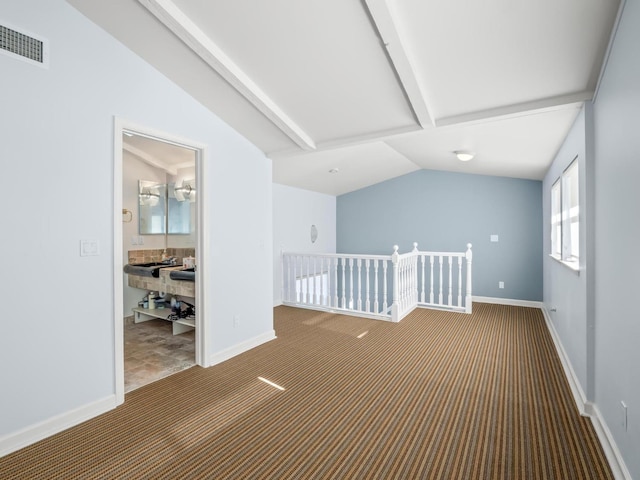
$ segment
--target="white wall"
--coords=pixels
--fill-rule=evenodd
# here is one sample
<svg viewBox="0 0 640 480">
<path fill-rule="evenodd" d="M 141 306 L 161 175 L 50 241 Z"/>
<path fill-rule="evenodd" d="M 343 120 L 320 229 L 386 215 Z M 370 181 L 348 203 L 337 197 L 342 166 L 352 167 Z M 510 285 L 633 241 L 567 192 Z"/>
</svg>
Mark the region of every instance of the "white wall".
<svg viewBox="0 0 640 480">
<path fill-rule="evenodd" d="M 336 197 L 332 196 L 278 184 L 273 184 L 273 271 L 274 275 L 273 288 L 273 306 L 281 305 L 281 252 L 303 252 L 336 253 Z M 317 241 L 311 242 L 310 231 L 312 225 L 316 225 L 318 232 Z"/>
<path fill-rule="evenodd" d="M 123 182 L 122 187 L 123 207 L 132 212 L 132 222 L 123 222 L 123 242 L 122 265 L 129 263 L 128 256 L 128 250 L 151 249 L 163 249 L 165 245 L 165 235 L 142 235 L 144 245 L 132 245 L 132 236 L 140 237 L 139 233 L 138 180 L 153 181 L 161 184 L 166 183 L 166 172 L 141 161 L 131 154 L 123 152 Z M 144 295 L 144 291 L 128 286 L 128 275 L 122 272 L 124 289 L 123 295 L 124 303 L 124 316 L 132 315 L 131 309 L 137 305 Z"/>
<path fill-rule="evenodd" d="M 640 44 L 640 1 L 627 1 L 598 95 L 594 103 L 595 190 L 595 251 L 595 377 L 596 381 L 595 398 L 599 410 L 633 478 L 640 478 L 640 322 L 636 302 L 639 290 L 640 257 L 638 250 L 640 243 L 640 126 L 640 56 L 637 49 Z M 621 419 L 621 400 L 628 404 L 628 427 L 625 432 Z"/>
<path fill-rule="evenodd" d="M 115 405 L 114 300 L 114 261 L 113 134 L 114 116 L 166 133 L 207 145 L 202 177 L 209 214 L 200 264 L 206 283 L 208 336 L 204 339 L 213 354 L 230 351 L 247 342 L 273 337 L 272 282 L 271 163 L 261 152 L 210 112 L 62 0 L 4 0 L 0 14 L 3 21 L 51 40 L 51 66 L 47 70 L 0 54 L 2 78 L 0 128 L 0 158 L 2 162 L 4 210 L 0 249 L 4 254 L 4 266 L 12 278 L 5 277 L 2 289 L 13 317 L 0 336 L 0 455 L 44 432 L 64 425 L 66 417 L 95 405 Z M 96 239 L 99 243 L 99 255 L 80 257 L 80 239 Z M 246 271 L 260 288 L 248 292 Z M 234 314 L 243 320 L 234 327 Z"/>
<path fill-rule="evenodd" d="M 588 195 L 594 196 L 594 192 L 587 189 L 586 177 L 593 176 L 593 171 L 588 168 L 585 133 L 585 108 L 582 109 L 543 181 L 543 262 L 544 280 L 543 285 L 545 306 L 560 340 L 569 359 L 582 392 L 582 403 L 586 402 L 587 385 L 594 372 L 587 373 L 588 356 L 587 351 L 587 281 L 592 265 L 592 259 L 588 258 L 586 245 L 593 240 L 587 234 L 588 217 L 587 200 Z M 551 257 L 550 207 L 552 186 L 577 156 L 579 166 L 580 256 L 580 272 L 575 271 Z"/>
<path fill-rule="evenodd" d="M 627 0 L 595 101 L 586 104 L 544 180 L 544 232 L 545 254 L 549 253 L 549 201 L 551 185 L 576 154 L 580 160 L 580 273 L 576 274 L 550 258 L 545 258 L 544 302 L 547 309 L 556 308 L 551 318 L 587 402 L 587 409 L 592 415 L 620 478 L 640 478 L 640 377 L 638 373 L 640 362 L 640 326 L 634 302 L 638 294 L 638 271 L 640 267 L 640 257 L 636 252 L 640 243 L 640 225 L 637 220 L 640 202 L 640 136 L 638 132 L 638 117 L 640 110 L 640 56 L 636 53 L 640 40 L 640 3 Z M 624 427 L 622 401 L 627 405 L 627 427 Z"/>
</svg>

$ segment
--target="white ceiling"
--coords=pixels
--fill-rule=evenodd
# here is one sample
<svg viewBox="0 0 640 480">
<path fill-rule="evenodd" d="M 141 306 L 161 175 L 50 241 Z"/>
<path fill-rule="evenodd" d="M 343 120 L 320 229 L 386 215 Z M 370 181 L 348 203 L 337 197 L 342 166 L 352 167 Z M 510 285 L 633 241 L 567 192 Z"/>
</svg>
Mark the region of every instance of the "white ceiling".
<svg viewBox="0 0 640 480">
<path fill-rule="evenodd" d="M 583 102 L 593 97 L 619 6 L 619 0 L 444 0 L 269 0 L 112 0 L 108 2 L 68 0 L 71 4 L 190 93 L 272 158 L 274 182 L 337 195 L 420 169 L 433 169 L 534 179 L 541 179 L 564 139 Z M 477 156 L 464 164 L 454 157 L 453 150 L 471 150 Z"/>
<path fill-rule="evenodd" d="M 195 150 L 151 137 L 135 132 L 128 131 L 123 134 L 123 150 L 134 156 L 138 159 L 150 165 L 163 170 L 171 175 L 177 175 L 179 169 L 188 168 L 192 168 L 195 166 L 196 156 Z"/>
</svg>

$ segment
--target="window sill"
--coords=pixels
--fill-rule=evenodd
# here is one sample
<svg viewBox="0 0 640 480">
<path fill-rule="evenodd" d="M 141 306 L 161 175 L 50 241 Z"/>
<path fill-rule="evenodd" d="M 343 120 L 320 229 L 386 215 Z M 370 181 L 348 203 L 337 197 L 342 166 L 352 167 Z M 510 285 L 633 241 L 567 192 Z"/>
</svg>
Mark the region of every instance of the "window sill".
<svg viewBox="0 0 640 480">
<path fill-rule="evenodd" d="M 557 262 L 567 267 L 568 268 L 572 271 L 579 275 L 580 271 L 579 261 L 575 261 L 571 262 L 563 260 L 559 257 L 549 253 L 549 257 L 553 259 Z"/>
</svg>

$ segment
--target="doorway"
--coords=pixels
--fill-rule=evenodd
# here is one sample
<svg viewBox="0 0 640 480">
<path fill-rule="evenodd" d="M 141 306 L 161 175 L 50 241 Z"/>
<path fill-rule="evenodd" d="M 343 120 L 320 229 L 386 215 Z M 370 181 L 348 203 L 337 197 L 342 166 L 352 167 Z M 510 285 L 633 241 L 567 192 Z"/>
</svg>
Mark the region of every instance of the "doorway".
<svg viewBox="0 0 640 480">
<path fill-rule="evenodd" d="M 204 232 L 202 179 L 204 146 L 175 136 L 116 119 L 114 131 L 114 272 L 115 372 L 117 402 L 122 403 L 126 392 L 193 365 L 205 366 L 204 305 L 201 293 L 202 268 L 195 268 L 192 277 L 193 282 L 169 279 L 169 272 L 190 267 L 184 263 L 203 265 L 202 237 Z M 165 262 L 172 266 L 162 269 L 161 284 L 155 285 L 154 280 L 123 273 L 123 265 L 150 262 Z"/>
</svg>

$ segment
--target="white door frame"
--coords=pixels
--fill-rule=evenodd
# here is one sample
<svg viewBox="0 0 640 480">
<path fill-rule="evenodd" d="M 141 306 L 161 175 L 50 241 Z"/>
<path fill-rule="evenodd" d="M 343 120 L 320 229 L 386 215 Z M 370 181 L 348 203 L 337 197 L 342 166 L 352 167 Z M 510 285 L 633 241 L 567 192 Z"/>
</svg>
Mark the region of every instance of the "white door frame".
<svg viewBox="0 0 640 480">
<path fill-rule="evenodd" d="M 114 236 L 113 240 L 114 250 L 113 276 L 114 294 L 113 302 L 114 308 L 114 362 L 116 405 L 124 403 L 124 343 L 123 266 L 123 232 L 122 219 L 123 197 L 123 130 L 132 131 L 162 141 L 196 151 L 196 185 L 197 197 L 196 208 L 197 228 L 196 241 L 197 261 L 199 266 L 206 266 L 207 254 L 205 248 L 208 229 L 206 210 L 206 201 L 207 193 L 203 186 L 206 152 L 206 145 L 147 127 L 139 125 L 121 118 L 114 117 L 114 158 L 113 201 L 114 207 L 113 226 Z M 196 298 L 195 363 L 203 368 L 208 366 L 207 338 L 206 305 L 203 293 L 205 290 L 203 268 L 196 268 Z"/>
</svg>

